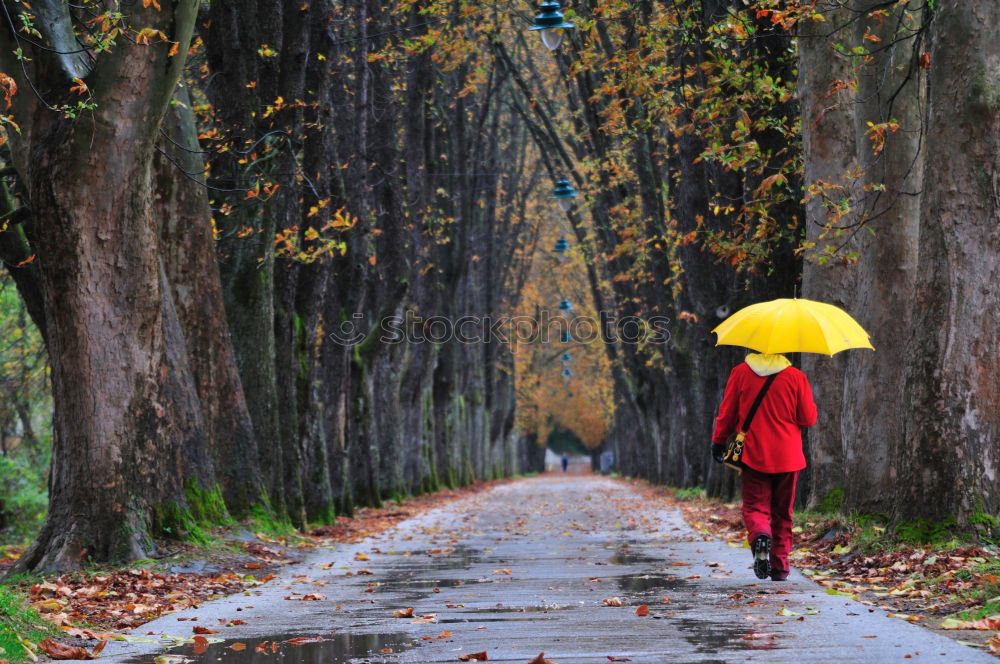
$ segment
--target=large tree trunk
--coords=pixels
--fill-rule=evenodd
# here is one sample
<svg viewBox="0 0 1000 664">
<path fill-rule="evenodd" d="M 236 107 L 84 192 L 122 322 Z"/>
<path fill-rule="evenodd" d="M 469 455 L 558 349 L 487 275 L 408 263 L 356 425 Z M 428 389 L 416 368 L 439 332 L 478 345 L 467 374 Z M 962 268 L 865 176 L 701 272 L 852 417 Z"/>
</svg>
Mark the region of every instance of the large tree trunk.
<svg viewBox="0 0 1000 664">
<path fill-rule="evenodd" d="M 800 22 L 798 95 L 801 109 L 805 185 L 823 182 L 842 188 L 848 172 L 858 165 L 852 98 L 833 86 L 849 77 L 850 61 L 834 55 L 832 39 L 828 34 L 830 25 L 840 25 L 853 15 L 849 9 L 841 9 L 830 14 L 825 22 Z M 808 376 L 820 414 L 817 423 L 808 433 L 807 502 L 813 507 L 836 490 L 844 490 L 844 454 L 841 421 L 844 404 L 844 385 L 848 354 L 842 354 L 833 358 L 804 353 L 801 367 Z M 814 259 L 805 262 L 802 280 L 802 296 L 849 309 L 856 274 L 841 261 L 818 262 Z M 806 207 L 806 241 L 819 244 L 830 219 L 832 204 L 845 193 L 841 188 L 808 197 Z"/>
<path fill-rule="evenodd" d="M 155 206 L 163 249 L 163 261 L 181 325 L 212 449 L 217 477 L 225 504 L 233 516 L 242 517 L 255 505 L 266 501 L 257 454 L 257 446 L 252 423 L 236 368 L 235 359 L 223 304 L 206 187 L 202 173 L 204 166 L 200 153 L 190 99 L 185 86 L 180 86 L 165 122 L 164 130 L 169 139 L 155 159 L 156 179 Z"/>
<path fill-rule="evenodd" d="M 861 75 L 856 106 L 856 143 L 866 176 L 860 183 L 882 187 L 860 199 L 858 221 L 865 220 L 854 243 L 860 255 L 852 290 L 846 294 L 850 308 L 864 328 L 872 333 L 876 351 L 850 350 L 844 379 L 841 430 L 844 454 L 844 512 L 888 513 L 894 488 L 898 483 L 898 455 L 903 446 L 905 408 L 899 403 L 904 392 L 904 373 L 898 370 L 908 362 L 906 345 L 894 341 L 907 338 L 912 328 L 911 314 L 916 276 L 924 155 L 922 129 L 925 98 L 918 51 L 912 42 L 901 42 L 898 48 L 879 51 Z M 888 43 L 897 36 L 893 32 L 911 11 L 904 7 L 885 18 L 858 21 L 855 26 L 855 43 L 863 43 L 866 29 Z M 898 121 L 900 129 L 887 135 L 884 149 L 876 151 L 867 135 L 870 122 L 875 124 Z M 868 1 L 861 9 L 867 12 L 879 3 Z"/>
<path fill-rule="evenodd" d="M 853 60 L 836 54 L 832 40 L 856 46 L 874 41 L 892 42 L 897 26 L 917 17 L 907 6 L 898 7 L 888 16 L 868 17 L 877 3 L 865 1 L 851 9 L 832 12 L 822 24 L 805 24 L 801 42 L 800 94 L 803 104 L 803 128 L 807 185 L 812 185 L 808 213 L 807 241 L 817 243 L 820 257 L 824 242 L 834 245 L 840 251 L 822 265 L 816 256 L 805 266 L 803 295 L 843 307 L 872 333 L 877 352 L 849 351 L 834 358 L 806 355 L 802 363 L 812 383 L 822 418 L 812 432 L 810 505 L 836 508 L 842 496 L 844 510 L 883 513 L 890 511 L 903 433 L 903 375 L 898 368 L 906 363 L 906 345 L 894 341 L 908 337 L 915 277 L 923 161 L 921 112 L 924 100 L 915 39 L 901 41 L 895 48 L 878 49 L 857 74 L 857 91 L 848 98 L 846 83 L 854 73 Z M 892 121 L 900 123 L 899 131 L 886 131 L 884 146 L 875 146 L 870 128 Z M 846 214 L 840 203 L 846 199 L 852 206 Z"/>
<path fill-rule="evenodd" d="M 932 26 L 929 115 L 925 136 L 928 153 L 924 179 L 926 186 L 920 218 L 920 246 L 912 334 L 907 348 L 905 442 L 895 508 L 895 519 L 957 520 L 961 525 L 1000 511 L 1000 486 L 997 473 L 1000 432 L 1000 349 L 997 316 L 1000 306 L 1000 73 L 1000 44 L 994 31 L 1000 20 L 1000 4 L 949 0 L 937 3 Z"/>
<path fill-rule="evenodd" d="M 268 134 L 259 110 L 279 96 L 276 58 L 262 58 L 257 52 L 263 42 L 280 51 L 282 45 L 281 12 L 276 3 L 266 0 L 216 0 L 210 4 L 206 21 L 200 22 L 209 69 L 214 74 L 205 92 L 215 108 L 227 149 L 214 160 L 211 184 L 221 190 L 216 197 L 217 206 L 227 201 L 233 211 L 227 215 L 220 212 L 216 219 L 220 235 L 217 247 L 224 301 L 239 374 L 254 427 L 260 467 L 264 469 L 271 507 L 280 518 L 285 513 L 285 480 L 276 366 L 274 244 L 276 221 L 274 212 L 258 198 L 246 199 L 246 192 L 267 181 L 267 165 L 273 161 L 275 151 L 284 149 L 286 140 L 281 133 Z M 263 167 L 247 161 L 252 152 L 255 157 L 270 156 Z"/>
<path fill-rule="evenodd" d="M 46 221 L 37 234 L 37 251 L 41 268 L 55 410 L 53 421 L 54 441 L 49 514 L 37 539 L 15 567 L 15 571 L 53 571 L 79 568 L 87 559 L 102 561 L 147 558 L 155 552 L 150 526 L 158 517 L 183 523 L 185 479 L 201 489 L 214 486 L 213 465 L 180 327 L 162 267 L 157 223 L 152 214 L 151 172 L 153 143 L 183 65 L 183 55 L 170 58 L 167 46 L 139 46 L 122 39 L 114 51 L 101 55 L 86 80 L 97 104 L 86 120 L 73 121 L 56 112 L 30 108 L 35 102 L 29 98 L 16 109 L 30 112 L 17 118 L 26 130 L 12 141 L 16 162 L 37 217 Z M 180 55 L 187 52 L 196 6 L 194 0 L 166 3 L 162 11 L 132 7 L 131 21 L 163 30 L 178 43 Z M 57 89 L 69 86 L 47 53 L 35 53 L 34 73 Z"/>
</svg>

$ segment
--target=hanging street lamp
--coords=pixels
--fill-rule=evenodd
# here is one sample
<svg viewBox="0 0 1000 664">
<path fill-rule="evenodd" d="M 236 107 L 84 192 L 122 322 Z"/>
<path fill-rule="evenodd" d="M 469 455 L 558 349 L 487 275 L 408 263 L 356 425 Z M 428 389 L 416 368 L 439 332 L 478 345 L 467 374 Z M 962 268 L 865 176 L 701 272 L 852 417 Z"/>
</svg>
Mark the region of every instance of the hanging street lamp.
<svg viewBox="0 0 1000 664">
<path fill-rule="evenodd" d="M 564 30 L 573 29 L 574 25 L 565 21 L 561 9 L 561 2 L 553 0 L 542 2 L 539 7 L 540 13 L 534 18 L 534 25 L 529 29 L 539 31 L 544 47 L 550 50 L 555 50 L 562 41 Z"/>
<path fill-rule="evenodd" d="M 573 201 L 577 194 L 575 190 L 570 183 L 568 179 L 563 178 L 557 181 L 554 189 L 552 195 L 557 201 L 563 211 L 568 211 L 572 205 Z"/>
</svg>

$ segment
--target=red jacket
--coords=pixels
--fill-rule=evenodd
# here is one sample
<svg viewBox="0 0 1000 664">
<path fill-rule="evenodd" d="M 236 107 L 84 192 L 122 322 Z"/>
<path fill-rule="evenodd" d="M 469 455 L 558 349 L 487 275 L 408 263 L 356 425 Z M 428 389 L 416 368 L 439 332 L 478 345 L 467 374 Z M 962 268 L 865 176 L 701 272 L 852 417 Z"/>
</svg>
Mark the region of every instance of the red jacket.
<svg viewBox="0 0 1000 664">
<path fill-rule="evenodd" d="M 802 446 L 801 427 L 813 426 L 817 418 L 817 412 L 809 383 L 804 373 L 790 366 L 779 372 L 764 398 L 751 424 L 744 448 L 744 464 L 756 470 L 767 473 L 792 472 L 805 468 L 806 464 Z M 712 439 L 713 443 L 724 443 L 741 425 L 766 378 L 756 374 L 744 361 L 735 367 L 730 374 L 719 410 Z"/>
</svg>

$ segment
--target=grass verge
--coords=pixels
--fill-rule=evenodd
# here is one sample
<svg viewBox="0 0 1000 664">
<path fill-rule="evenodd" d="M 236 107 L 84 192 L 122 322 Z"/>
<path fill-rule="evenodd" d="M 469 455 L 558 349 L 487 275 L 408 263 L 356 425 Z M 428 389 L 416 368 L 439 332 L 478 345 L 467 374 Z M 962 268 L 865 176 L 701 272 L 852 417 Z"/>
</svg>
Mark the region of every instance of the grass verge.
<svg viewBox="0 0 1000 664">
<path fill-rule="evenodd" d="M 0 585 L 0 661 L 6 660 L 12 663 L 17 663 L 33 659 L 37 644 L 46 637 L 54 636 L 57 630 L 30 607 L 25 595 L 8 586 Z"/>
</svg>

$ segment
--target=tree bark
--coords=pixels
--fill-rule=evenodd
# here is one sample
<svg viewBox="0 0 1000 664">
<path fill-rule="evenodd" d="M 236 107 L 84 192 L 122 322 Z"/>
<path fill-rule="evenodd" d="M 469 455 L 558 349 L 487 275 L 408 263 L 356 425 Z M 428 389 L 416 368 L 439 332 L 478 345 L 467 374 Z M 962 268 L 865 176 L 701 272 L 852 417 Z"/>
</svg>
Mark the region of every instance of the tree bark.
<svg viewBox="0 0 1000 664">
<path fill-rule="evenodd" d="M 920 241 L 912 333 L 907 345 L 905 442 L 894 513 L 896 520 L 922 519 L 971 524 L 1000 511 L 1000 486 L 997 471 L 1000 430 L 1000 346 L 997 342 L 996 312 L 1000 310 L 1000 90 L 1000 44 L 995 37 L 995 27 L 1000 21 L 1000 4 L 948 0 L 936 3 L 932 27 L 929 110 L 926 137 L 928 155 L 924 176 L 925 190 L 920 218 Z"/>
<path fill-rule="evenodd" d="M 833 86 L 838 81 L 846 81 L 850 74 L 850 60 L 835 56 L 830 26 L 841 26 L 854 15 L 848 8 L 832 11 L 826 22 L 805 21 L 799 24 L 799 68 L 798 91 L 801 113 L 805 186 L 823 182 L 834 186 L 828 200 L 822 195 L 808 196 L 805 208 L 805 240 L 810 243 L 821 244 L 831 213 L 830 205 L 842 195 L 848 173 L 859 164 L 851 96 Z M 810 382 L 819 412 L 817 424 L 808 431 L 808 504 L 813 508 L 833 492 L 844 488 L 844 441 L 842 431 L 842 414 L 844 406 L 844 383 L 849 357 L 846 353 L 832 359 L 806 353 L 802 357 L 802 367 Z M 802 279 L 802 296 L 851 310 L 851 294 L 855 292 L 856 273 L 840 261 L 819 262 L 814 258 L 805 262 Z"/>
<path fill-rule="evenodd" d="M 238 374 L 223 303 L 205 180 L 202 173 L 205 167 L 200 151 L 187 87 L 180 85 L 164 125 L 165 140 L 154 161 L 156 190 L 154 197 L 155 215 L 160 224 L 163 258 L 172 297 L 176 307 L 212 448 L 217 477 L 225 504 L 232 515 L 239 518 L 248 514 L 253 506 L 266 501 L 252 423 Z"/>
<path fill-rule="evenodd" d="M 157 224 L 152 213 L 152 152 L 158 129 L 181 72 L 195 17 L 196 1 L 166 2 L 163 10 L 132 8 L 131 21 L 163 30 L 178 46 L 179 56 L 168 56 L 169 45 L 134 45 L 124 40 L 111 52 L 100 55 L 86 81 L 98 106 L 76 122 L 57 112 L 29 108 L 37 102 L 28 98 L 16 110 L 38 110 L 17 118 L 27 130 L 12 140 L 17 167 L 27 187 L 33 210 L 47 225 L 37 233 L 37 251 L 41 268 L 54 400 L 53 434 L 54 440 L 49 513 L 38 537 L 13 570 L 42 572 L 78 569 L 87 559 L 101 561 L 146 558 L 156 552 L 150 533 L 157 515 L 185 509 L 184 483 L 192 479 L 200 489 L 213 486 L 213 465 L 177 317 L 162 267 Z M 63 75 L 49 54 L 37 51 L 31 71 L 57 91 Z"/>
</svg>

